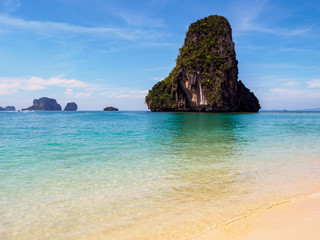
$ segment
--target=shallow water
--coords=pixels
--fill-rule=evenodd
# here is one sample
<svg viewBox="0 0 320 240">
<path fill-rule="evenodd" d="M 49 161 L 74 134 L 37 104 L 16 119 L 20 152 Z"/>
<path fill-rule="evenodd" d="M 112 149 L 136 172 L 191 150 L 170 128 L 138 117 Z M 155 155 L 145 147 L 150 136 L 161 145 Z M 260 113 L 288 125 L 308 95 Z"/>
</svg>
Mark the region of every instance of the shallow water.
<svg viewBox="0 0 320 240">
<path fill-rule="evenodd" d="M 197 234 L 216 227 L 265 207 L 301 196 L 318 193 L 320 188 L 320 113 L 289 113 L 226 114 L 129 112 L 58 112 L 0 113 L 0 239 L 173 239 L 196 238 Z"/>
</svg>

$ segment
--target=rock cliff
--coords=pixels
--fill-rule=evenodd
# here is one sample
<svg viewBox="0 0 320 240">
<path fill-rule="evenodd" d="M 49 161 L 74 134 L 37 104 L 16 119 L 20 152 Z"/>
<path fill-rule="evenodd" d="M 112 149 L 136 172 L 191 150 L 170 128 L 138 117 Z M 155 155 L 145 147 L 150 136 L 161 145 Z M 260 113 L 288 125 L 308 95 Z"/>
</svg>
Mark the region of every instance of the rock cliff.
<svg viewBox="0 0 320 240">
<path fill-rule="evenodd" d="M 39 99 L 35 99 L 33 100 L 33 104 L 31 107 L 21 110 L 28 110 L 26 111 L 32 110 L 41 111 L 61 111 L 62 109 L 60 105 L 59 105 L 55 99 L 47 98 L 48 97 L 43 97 Z"/>
<path fill-rule="evenodd" d="M 74 102 L 70 102 L 72 103 L 67 103 L 66 108 L 65 106 L 64 111 L 76 111 L 78 108 L 76 103 Z"/>
<path fill-rule="evenodd" d="M 238 81 L 238 63 L 232 39 L 232 32 L 231 27 L 227 19 L 221 16 L 213 15 L 196 22 L 190 25 L 183 45 L 179 52 L 179 55 L 176 61 L 176 65 L 167 78 L 153 86 L 146 97 L 146 102 L 150 111 L 197 111 L 220 112 L 257 112 L 260 108 L 259 102 L 255 95 L 247 89 L 241 81 Z"/>
</svg>

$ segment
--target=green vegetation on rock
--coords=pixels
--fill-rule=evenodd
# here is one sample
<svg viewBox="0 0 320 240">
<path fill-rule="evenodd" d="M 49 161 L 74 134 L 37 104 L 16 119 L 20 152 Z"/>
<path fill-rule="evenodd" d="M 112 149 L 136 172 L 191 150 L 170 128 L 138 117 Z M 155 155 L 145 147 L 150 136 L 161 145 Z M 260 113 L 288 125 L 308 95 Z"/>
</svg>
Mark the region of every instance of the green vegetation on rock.
<svg viewBox="0 0 320 240">
<path fill-rule="evenodd" d="M 172 109 L 176 107 L 176 100 L 174 94 L 172 94 L 172 91 L 173 81 L 175 77 L 175 71 L 173 70 L 169 75 L 169 76 L 162 81 L 159 82 L 153 86 L 152 90 L 148 90 L 150 91 L 146 97 L 146 104 L 147 102 L 149 108 L 155 109 L 162 108 Z"/>
<path fill-rule="evenodd" d="M 239 109 L 240 101 L 239 91 L 237 90 L 238 82 L 238 72 L 236 56 L 232 39 L 232 29 L 227 19 L 221 16 L 213 15 L 197 21 L 190 25 L 183 45 L 179 50 L 179 54 L 176 60 L 176 65 L 167 78 L 153 86 L 146 97 L 147 107 L 153 111 L 166 111 L 170 110 L 185 111 L 235 111 Z M 257 99 L 253 106 L 258 110 L 260 106 Z M 247 94 L 247 90 L 242 94 Z M 241 103 L 245 107 L 245 103 Z"/>
<path fill-rule="evenodd" d="M 173 84 L 176 79 L 178 71 L 183 68 L 187 69 L 187 74 L 190 78 L 192 73 L 193 75 L 201 72 L 201 84 L 206 94 L 208 95 L 210 104 L 215 105 L 217 98 L 214 94 L 218 92 L 221 84 L 215 84 L 213 80 L 217 78 L 217 71 L 219 74 L 219 83 L 224 79 L 222 72 L 226 72 L 232 68 L 232 63 L 227 62 L 228 58 L 220 54 L 221 43 L 225 52 L 229 55 L 234 54 L 233 47 L 232 45 L 228 46 L 224 38 L 231 35 L 231 28 L 229 22 L 224 17 L 213 15 L 198 21 L 190 25 L 186 37 L 184 44 L 180 50 L 178 58 L 176 60 L 177 65 L 172 71 L 167 78 L 162 81 L 157 83 L 149 92 L 146 98 L 146 102 L 150 109 L 167 108 L 175 108 L 177 104 L 176 101 L 176 97 L 173 90 Z"/>
<path fill-rule="evenodd" d="M 231 35 L 231 28 L 229 22 L 224 17 L 213 15 L 198 21 L 190 25 L 186 37 L 185 42 L 179 53 L 180 53 L 177 59 L 177 66 L 182 66 L 187 67 L 190 73 L 196 73 L 199 71 L 209 73 L 214 71 L 217 69 L 223 70 L 224 69 L 228 69 L 232 66 L 226 62 L 228 58 L 227 54 L 231 56 L 233 52 L 233 46 L 227 44 L 226 38 Z M 222 48 L 226 53 L 221 53 Z"/>
</svg>

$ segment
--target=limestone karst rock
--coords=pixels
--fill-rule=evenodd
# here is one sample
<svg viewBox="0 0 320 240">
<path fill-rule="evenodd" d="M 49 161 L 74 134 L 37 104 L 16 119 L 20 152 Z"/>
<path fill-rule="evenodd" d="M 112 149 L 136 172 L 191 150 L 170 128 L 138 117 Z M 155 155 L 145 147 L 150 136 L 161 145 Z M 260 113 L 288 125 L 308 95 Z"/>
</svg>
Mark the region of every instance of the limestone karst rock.
<svg viewBox="0 0 320 240">
<path fill-rule="evenodd" d="M 33 104 L 31 107 L 24 109 L 21 110 L 25 111 L 33 111 L 31 110 L 40 111 L 61 111 L 62 109 L 60 105 L 59 105 L 55 99 L 44 97 L 43 97 L 39 99 L 35 99 L 33 100 Z"/>
<path fill-rule="evenodd" d="M 6 106 L 5 109 L 5 111 L 16 111 L 15 107 L 13 106 Z"/>
<path fill-rule="evenodd" d="M 110 106 L 103 109 L 105 111 L 118 111 L 118 108 L 117 108 Z"/>
<path fill-rule="evenodd" d="M 16 111 L 15 107 L 13 106 L 7 106 L 4 108 L 0 106 L 0 111 Z"/>
<path fill-rule="evenodd" d="M 238 81 L 238 63 L 232 39 L 232 29 L 227 19 L 221 16 L 213 15 L 196 22 L 190 25 L 183 45 L 179 52 L 179 55 L 176 61 L 176 65 L 167 78 L 153 86 L 146 97 L 146 102 L 150 111 L 198 111 L 221 112 L 257 112 L 260 108 L 259 102 L 255 95 L 247 89 L 241 81 Z"/>
<path fill-rule="evenodd" d="M 64 111 L 76 111 L 78 108 L 76 103 L 74 102 L 69 102 L 71 103 L 67 103 L 66 108 L 65 106 Z"/>
</svg>

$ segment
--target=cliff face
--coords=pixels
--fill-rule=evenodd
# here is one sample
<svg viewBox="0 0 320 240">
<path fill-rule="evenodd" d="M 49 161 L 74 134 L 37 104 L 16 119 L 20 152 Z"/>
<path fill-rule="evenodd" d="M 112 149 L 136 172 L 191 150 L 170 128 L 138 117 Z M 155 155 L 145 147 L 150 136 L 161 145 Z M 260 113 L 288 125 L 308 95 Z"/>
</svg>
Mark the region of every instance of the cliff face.
<svg viewBox="0 0 320 240">
<path fill-rule="evenodd" d="M 157 83 L 149 92 L 146 98 L 146 102 L 150 111 L 199 111 L 222 112 L 257 112 L 260 108 L 258 99 L 238 79 L 238 70 L 236 56 L 232 39 L 232 32 L 231 27 L 226 18 L 217 15 L 213 15 L 198 21 L 190 25 L 183 45 L 179 52 L 179 55 L 176 61 L 176 65 L 167 78 L 162 81 Z"/>
<path fill-rule="evenodd" d="M 35 99 L 33 100 L 33 104 L 31 107 L 21 110 L 25 110 L 48 111 L 61 111 L 62 109 L 60 105 L 59 105 L 55 99 L 47 98 L 48 97 L 44 97 L 39 99 Z"/>
</svg>

